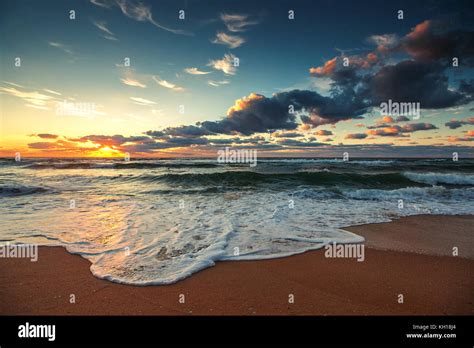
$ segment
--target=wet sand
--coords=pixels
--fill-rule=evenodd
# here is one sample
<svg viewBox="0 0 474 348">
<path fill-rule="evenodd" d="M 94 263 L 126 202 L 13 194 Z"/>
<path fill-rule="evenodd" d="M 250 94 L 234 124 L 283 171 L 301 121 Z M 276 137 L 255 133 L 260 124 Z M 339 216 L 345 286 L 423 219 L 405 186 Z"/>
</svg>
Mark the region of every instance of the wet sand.
<svg viewBox="0 0 474 348">
<path fill-rule="evenodd" d="M 326 258 L 322 249 L 286 258 L 257 261 L 233 261 L 219 262 L 215 265 L 173 285 L 140 287 L 117 284 L 95 278 L 89 270 L 90 262 L 77 255 L 70 255 L 63 247 L 40 247 L 38 262 L 32 262 L 26 259 L 0 259 L 0 314 L 17 315 L 204 315 L 362 315 L 442 315 L 451 314 L 472 315 L 474 311 L 474 259 L 474 216 L 414 216 L 387 223 L 356 226 L 346 229 L 366 237 L 364 262 L 345 258 Z M 459 248 L 459 256 L 452 256 L 453 247 Z M 399 294 L 403 294 L 403 303 L 399 303 Z M 70 303 L 71 295 L 75 296 L 75 303 Z"/>
</svg>

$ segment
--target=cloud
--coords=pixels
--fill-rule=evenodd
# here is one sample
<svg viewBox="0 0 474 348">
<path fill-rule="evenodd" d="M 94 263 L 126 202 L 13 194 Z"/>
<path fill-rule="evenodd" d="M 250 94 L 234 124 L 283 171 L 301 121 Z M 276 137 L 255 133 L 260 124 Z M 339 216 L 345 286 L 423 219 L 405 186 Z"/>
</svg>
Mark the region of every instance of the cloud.
<svg viewBox="0 0 474 348">
<path fill-rule="evenodd" d="M 311 75 L 322 76 L 327 76 L 332 74 L 336 67 L 337 59 L 337 57 L 334 57 L 334 58 L 325 62 L 323 66 L 321 67 L 311 67 L 309 71 Z"/>
<path fill-rule="evenodd" d="M 147 86 L 139 81 L 130 77 L 126 78 L 121 78 L 122 83 L 126 85 L 135 87 L 146 88 Z"/>
<path fill-rule="evenodd" d="M 413 27 L 411 32 L 406 35 L 402 40 L 398 48 L 404 51 L 417 60 L 422 61 L 429 61 L 447 59 L 451 61 L 453 57 L 457 57 L 465 64 L 472 66 L 474 63 L 474 47 L 473 43 L 474 37 L 474 32 L 470 31 L 456 30 L 446 31 L 444 23 L 440 21 L 427 20 Z"/>
<path fill-rule="evenodd" d="M 363 139 L 367 138 L 368 135 L 364 133 L 350 133 L 345 136 L 345 139 Z"/>
<path fill-rule="evenodd" d="M 375 121 L 375 125 L 368 126 L 367 128 L 370 129 L 374 129 L 388 127 L 392 124 L 396 122 L 396 120 L 391 116 L 383 116 L 383 117 Z M 406 120 L 410 120 L 409 119 L 403 116 L 401 117 L 403 117 L 402 120 L 404 120 L 406 118 Z"/>
<path fill-rule="evenodd" d="M 154 105 L 156 104 L 156 102 L 139 97 L 130 97 L 130 98 L 135 104 L 147 106 Z"/>
<path fill-rule="evenodd" d="M 161 131 L 149 131 L 145 132 L 146 135 L 157 138 L 162 138 L 167 136 L 188 137 L 198 137 L 208 135 L 214 135 L 215 133 L 210 132 L 204 128 L 192 125 L 187 126 L 169 127 Z"/>
<path fill-rule="evenodd" d="M 356 77 L 354 68 L 369 69 L 379 63 L 379 56 L 373 52 L 368 53 L 368 54 L 360 56 L 355 55 L 353 56 L 345 56 L 335 57 L 327 61 L 321 67 L 312 67 L 308 70 L 312 76 L 319 77 L 329 77 L 336 81 L 341 82 L 347 79 L 353 79 Z"/>
<path fill-rule="evenodd" d="M 44 88 L 43 90 L 48 93 L 56 95 L 62 95 L 62 94 L 56 91 L 49 89 Z"/>
<path fill-rule="evenodd" d="M 404 116 L 399 116 L 394 120 L 397 122 L 405 122 L 411 120 L 408 117 Z"/>
<path fill-rule="evenodd" d="M 3 81 L 3 83 L 5 83 L 9 85 L 21 88 L 25 88 L 25 87 L 19 84 L 7 81 Z"/>
<path fill-rule="evenodd" d="M 289 112 L 289 102 L 294 102 L 296 110 L 301 110 L 306 106 L 311 107 L 310 101 L 305 100 L 305 96 L 297 94 L 303 91 L 293 91 L 293 93 L 284 92 L 269 98 L 259 94 L 251 93 L 249 96 L 236 100 L 233 106 L 228 109 L 226 117 L 218 121 L 209 121 L 199 122 L 195 125 L 168 128 L 160 131 L 150 131 L 145 134 L 155 137 L 176 136 L 184 137 L 213 135 L 224 134 L 240 134 L 248 136 L 256 133 L 280 130 L 295 130 L 298 125 L 296 115 Z M 274 135 L 277 137 L 297 137 L 302 135 L 294 132 L 279 132 Z M 318 133 L 321 135 L 331 135 L 332 132 L 323 130 Z"/>
<path fill-rule="evenodd" d="M 156 131 L 149 131 L 150 135 L 133 136 L 113 135 L 89 135 L 74 139 L 60 140 L 32 143 L 28 144 L 29 148 L 45 152 L 61 152 L 65 154 L 70 153 L 79 155 L 95 152 L 104 147 L 112 148 L 116 153 L 125 152 L 133 153 L 133 155 L 158 153 L 165 150 L 178 154 L 179 149 L 193 149 L 193 152 L 181 153 L 188 156 L 204 154 L 210 157 L 223 146 L 231 146 L 238 148 L 256 149 L 262 153 L 266 151 L 278 151 L 282 154 L 295 154 L 308 155 L 312 149 L 317 149 L 318 156 L 329 157 L 339 156 L 343 152 L 348 151 L 359 156 L 368 157 L 381 153 L 385 157 L 418 157 L 421 152 L 427 156 L 438 157 L 450 157 L 454 151 L 468 154 L 472 152 L 472 147 L 466 146 L 446 146 L 442 144 L 438 146 L 403 146 L 390 144 L 334 145 L 318 143 L 314 137 L 306 140 L 287 139 L 279 138 L 272 143 L 267 141 L 262 137 L 242 138 L 238 137 L 210 139 L 196 136 L 175 136 L 167 135 L 162 132 L 155 135 Z M 452 141 L 464 142 L 474 138 L 463 137 L 454 139 Z"/>
<path fill-rule="evenodd" d="M 54 139 L 58 138 L 58 135 L 46 133 L 41 133 L 39 134 L 33 134 L 30 136 L 34 136 L 44 139 Z"/>
<path fill-rule="evenodd" d="M 297 117 L 298 115 L 302 122 L 313 126 L 327 124 L 333 124 L 345 119 L 357 118 L 365 112 L 365 107 L 355 108 L 353 104 L 342 96 L 334 98 L 322 96 L 315 91 L 294 90 L 286 92 L 276 93 L 270 98 L 254 93 L 235 101 L 235 104 L 228 109 L 226 118 L 218 121 L 207 121 L 196 124 L 212 133 L 223 134 L 237 134 L 250 135 L 254 133 L 281 130 L 295 130 L 299 125 Z M 291 105 L 295 112 L 289 111 Z"/>
<path fill-rule="evenodd" d="M 464 104 L 472 100 L 473 96 L 460 89 L 452 89 L 448 84 L 448 77 L 443 74 L 444 67 L 438 64 L 424 63 L 415 61 L 407 60 L 394 65 L 386 66 L 382 68 L 374 75 L 363 78 L 367 94 L 372 100 L 373 105 L 377 105 L 390 99 L 399 102 L 419 102 L 422 109 L 439 109 Z"/>
<path fill-rule="evenodd" d="M 211 42 L 218 44 L 222 44 L 227 46 L 232 49 L 236 48 L 240 46 L 244 43 L 245 43 L 245 39 L 241 37 L 234 35 L 230 35 L 223 32 L 219 32 L 216 34 L 216 38 Z"/>
<path fill-rule="evenodd" d="M 346 104 L 349 111 L 354 110 L 361 110 L 365 112 L 370 108 L 379 107 L 380 103 L 389 101 L 419 103 L 421 109 L 440 109 L 467 104 L 474 100 L 474 80 L 467 81 L 461 80 L 457 85 L 450 83 L 447 71 L 452 68 L 451 64 L 451 57 L 447 52 L 462 52 L 461 58 L 468 66 L 474 58 L 473 32 L 455 30 L 448 32 L 444 32 L 439 29 L 435 29 L 431 22 L 423 22 L 408 34 L 400 39 L 395 36 L 386 35 L 369 37 L 369 41 L 384 47 L 383 52 L 376 51 L 349 57 L 340 56 L 332 58 L 319 67 L 310 68 L 310 74 L 317 79 L 331 79 L 330 96 Z M 451 42 L 449 46 L 443 44 L 444 40 Z M 344 58 L 349 58 L 349 65 L 345 64 Z M 438 41 L 440 45 L 437 52 L 435 46 Z M 423 44 L 425 39 L 429 41 L 430 45 Z M 397 122 L 405 122 L 405 118 Z M 448 51 L 448 46 L 453 48 Z"/>
<path fill-rule="evenodd" d="M 104 33 L 103 37 L 109 40 L 115 41 L 119 41 L 118 40 L 115 36 L 107 27 L 105 22 L 98 22 L 96 21 L 92 23 Z"/>
<path fill-rule="evenodd" d="M 226 80 L 219 81 L 211 80 L 210 80 L 206 83 L 209 85 L 214 87 L 218 87 L 222 85 L 225 85 L 230 83 L 230 81 Z"/>
<path fill-rule="evenodd" d="M 387 55 L 402 53 L 406 54 L 418 61 L 429 62 L 451 63 L 453 57 L 457 57 L 461 60 L 463 65 L 473 66 L 474 62 L 474 48 L 473 44 L 474 36 L 474 32 L 457 29 L 453 29 L 453 24 L 435 20 L 425 20 L 417 25 L 407 34 L 400 38 L 396 34 L 373 35 L 367 39 L 368 42 L 377 45 L 377 51 Z"/>
<path fill-rule="evenodd" d="M 160 79 L 160 77 L 158 76 L 153 76 L 153 80 L 158 84 L 163 87 L 179 92 L 184 91 L 184 88 L 178 86 L 165 80 Z"/>
<path fill-rule="evenodd" d="M 449 84 L 449 79 L 444 73 L 445 67 L 440 64 L 420 62 L 411 60 L 406 60 L 393 65 L 382 66 L 378 71 L 361 74 L 357 67 L 342 67 L 337 66 L 329 68 L 327 63 L 322 69 L 317 68 L 316 77 L 327 74 L 332 81 L 331 92 L 334 99 L 338 98 L 350 108 L 356 109 L 365 108 L 364 112 L 370 107 L 379 107 L 381 103 L 390 100 L 400 102 L 419 103 L 421 109 L 439 109 L 467 104 L 474 99 L 474 81 L 460 81 L 457 89 Z"/>
<path fill-rule="evenodd" d="M 383 116 L 382 119 L 378 120 L 377 123 L 394 123 L 394 121 L 393 117 L 389 116 Z"/>
<path fill-rule="evenodd" d="M 110 8 L 111 6 L 111 4 L 109 0 L 90 0 L 91 3 L 97 6 L 105 8 Z"/>
<path fill-rule="evenodd" d="M 294 139 L 277 139 L 277 144 L 286 146 L 295 147 L 319 147 L 323 145 L 325 144 L 313 141 L 302 141 Z"/>
<path fill-rule="evenodd" d="M 249 26 L 255 25 L 259 23 L 258 22 L 257 20 L 250 20 L 248 15 L 242 14 L 221 14 L 220 18 L 224 23 L 229 31 L 234 32 L 242 32 L 247 30 Z"/>
<path fill-rule="evenodd" d="M 407 124 L 400 126 L 402 132 L 414 132 L 424 130 L 429 130 L 438 129 L 435 125 L 428 123 L 410 123 L 412 124 Z"/>
<path fill-rule="evenodd" d="M 331 131 L 327 130 L 319 130 L 315 132 L 315 135 L 322 136 L 334 135 L 333 134 Z"/>
<path fill-rule="evenodd" d="M 370 36 L 367 40 L 368 42 L 376 45 L 379 52 L 386 52 L 394 48 L 399 43 L 399 39 L 397 35 L 395 34 L 384 34 L 382 35 L 374 35 Z"/>
<path fill-rule="evenodd" d="M 121 135 L 115 135 L 111 136 L 107 135 L 88 135 L 75 140 L 78 142 L 85 142 L 90 141 L 101 145 L 102 146 L 117 147 L 129 143 L 139 142 L 150 141 L 149 137 L 143 136 L 134 136 L 128 137 Z"/>
<path fill-rule="evenodd" d="M 410 124 L 405 124 L 401 126 L 395 125 L 377 129 L 369 129 L 366 133 L 370 135 L 383 136 L 404 136 L 404 133 L 409 133 L 426 130 L 430 130 L 439 129 L 435 125 L 428 123 L 412 123 Z"/>
<path fill-rule="evenodd" d="M 466 119 L 460 120 L 453 119 L 446 123 L 445 122 L 445 126 L 451 129 L 456 129 L 463 126 L 464 125 L 474 125 L 474 117 L 471 117 Z"/>
<path fill-rule="evenodd" d="M 234 66 L 234 63 L 236 56 L 232 54 L 225 54 L 223 58 L 222 59 L 212 60 L 209 61 L 208 66 L 210 66 L 217 70 L 223 71 L 226 75 L 235 75 L 237 70 L 236 66 Z"/>
<path fill-rule="evenodd" d="M 150 7 L 140 2 L 136 2 L 124 0 L 116 0 L 116 3 L 124 15 L 137 21 L 144 22 L 148 22 L 159 28 L 175 34 L 186 35 L 193 35 L 186 31 L 169 28 L 160 24 L 160 23 L 153 19 L 153 16 Z"/>
<path fill-rule="evenodd" d="M 60 139 L 62 140 L 58 140 L 51 142 L 40 142 L 28 143 L 28 147 L 32 149 L 39 150 L 46 152 L 55 152 L 74 153 L 79 154 L 90 151 L 97 150 L 94 148 L 77 146 L 77 143 Z"/>
<path fill-rule="evenodd" d="M 48 44 L 52 47 L 53 47 L 57 48 L 70 55 L 74 55 L 74 52 L 69 48 L 65 45 L 61 43 L 57 42 L 48 42 Z"/>
<path fill-rule="evenodd" d="M 296 132 L 276 132 L 271 135 L 278 138 L 289 138 L 302 137 L 303 135 L 303 134 Z"/>
<path fill-rule="evenodd" d="M 34 143 L 29 143 L 28 146 L 29 148 L 36 149 L 44 150 L 45 149 L 53 149 L 58 150 L 62 148 L 58 142 L 36 142 Z"/>
<path fill-rule="evenodd" d="M 474 141 L 474 138 L 472 137 L 465 137 L 453 136 L 449 136 L 447 139 L 448 142 L 459 142 Z"/>
<path fill-rule="evenodd" d="M 234 106 L 230 107 L 227 112 L 227 117 L 219 121 L 206 121 L 199 124 L 211 132 L 229 134 L 238 133 L 246 135 L 250 135 L 257 132 L 266 132 L 270 130 L 284 129 L 289 130 L 295 129 L 297 126 L 295 115 L 288 112 L 288 106 L 285 102 L 274 97 L 268 98 L 262 95 L 251 93 L 249 96 L 236 100 Z"/>
<path fill-rule="evenodd" d="M 192 67 L 188 67 L 190 68 L 185 68 L 184 71 L 189 74 L 194 75 L 204 75 L 209 74 L 212 72 L 201 71 L 197 69 L 199 68 Z"/>
<path fill-rule="evenodd" d="M 49 102 L 54 100 L 55 98 L 51 96 L 35 91 L 31 92 L 22 91 L 16 88 L 10 87 L 0 87 L 0 93 L 4 93 L 15 97 L 20 98 L 26 101 L 28 106 L 35 107 L 43 109 L 48 109 Z"/>
</svg>

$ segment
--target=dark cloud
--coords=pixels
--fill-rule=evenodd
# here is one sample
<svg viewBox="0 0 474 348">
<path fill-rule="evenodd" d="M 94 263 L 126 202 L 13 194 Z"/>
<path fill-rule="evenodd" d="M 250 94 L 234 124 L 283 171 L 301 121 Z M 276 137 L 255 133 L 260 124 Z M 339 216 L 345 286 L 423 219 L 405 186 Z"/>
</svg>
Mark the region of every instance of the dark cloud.
<svg viewBox="0 0 474 348">
<path fill-rule="evenodd" d="M 297 126 L 296 115 L 290 111 L 289 106 L 290 104 L 287 99 L 279 98 L 275 96 L 268 98 L 262 95 L 252 93 L 247 97 L 237 100 L 234 107 L 229 108 L 227 117 L 219 121 L 207 121 L 197 124 L 210 133 L 250 135 L 259 132 L 266 132 L 270 130 L 294 130 Z M 301 110 L 300 106 L 294 105 L 295 111 Z"/>
<path fill-rule="evenodd" d="M 332 131 L 326 130 L 319 130 L 315 132 L 315 136 L 316 135 L 322 136 L 333 135 Z"/>
<path fill-rule="evenodd" d="M 438 129 L 435 125 L 428 123 L 412 123 L 410 124 L 406 124 L 402 126 L 400 126 L 401 131 L 406 133 L 407 132 L 414 132 L 424 130 L 429 130 Z"/>
<path fill-rule="evenodd" d="M 391 125 L 387 123 L 378 123 L 378 124 L 367 126 L 367 129 L 376 129 L 381 128 L 390 127 Z"/>
<path fill-rule="evenodd" d="M 57 144 L 54 142 L 36 142 L 34 143 L 29 143 L 28 146 L 29 148 L 36 149 L 53 149 L 57 147 Z"/>
<path fill-rule="evenodd" d="M 448 81 L 448 77 L 443 73 L 444 67 L 438 64 L 433 64 L 407 60 L 394 65 L 386 66 L 382 68 L 375 74 L 364 78 L 365 86 L 365 95 L 372 100 L 372 105 L 377 106 L 381 103 L 390 100 L 397 102 L 405 102 L 420 103 L 420 108 L 427 109 L 434 109 L 445 108 L 468 103 L 473 99 L 473 94 L 469 93 L 470 83 L 465 83 L 464 89 L 453 90 L 449 88 Z"/>
<path fill-rule="evenodd" d="M 293 147 L 319 147 L 326 144 L 324 144 L 312 141 L 301 141 L 293 139 L 280 139 L 276 142 L 280 145 L 288 146 Z"/>
<path fill-rule="evenodd" d="M 338 111 L 343 111 L 344 116 L 333 112 L 328 112 L 328 108 L 321 108 L 321 101 L 310 115 L 302 117 L 303 122 L 316 126 L 326 123 L 335 123 L 341 120 L 359 117 L 371 107 L 379 107 L 381 103 L 386 101 L 420 103 L 420 109 L 441 109 L 466 104 L 474 100 L 474 81 L 461 80 L 456 88 L 448 83 L 447 69 L 452 69 L 452 57 L 459 57 L 460 67 L 474 63 L 474 33 L 470 31 L 455 30 L 448 32 L 438 23 L 427 21 L 418 25 L 408 34 L 400 39 L 392 35 L 374 35 L 371 41 L 378 45 L 376 51 L 348 57 L 344 55 L 330 59 L 320 67 L 310 69 L 311 76 L 322 77 L 331 79 L 331 100 L 338 103 Z M 409 121 L 405 116 L 401 116 L 396 122 Z M 395 56 L 397 63 L 392 63 L 388 58 Z M 400 61 L 400 54 L 407 56 Z M 346 103 L 346 107 L 342 107 L 339 102 Z M 344 58 L 349 65 L 343 65 Z M 326 106 L 329 101 L 324 101 Z"/>
<path fill-rule="evenodd" d="M 197 124 L 206 132 L 213 133 L 250 135 L 254 133 L 278 130 L 295 130 L 298 125 L 297 114 L 303 122 L 315 126 L 326 124 L 333 124 L 339 121 L 354 118 L 360 118 L 367 110 L 367 106 L 362 99 L 358 99 L 353 91 L 347 90 L 331 97 L 323 96 L 316 92 L 305 90 L 293 90 L 291 91 L 278 93 L 269 98 L 261 95 L 252 94 L 245 98 L 236 101 L 236 106 L 229 109 L 227 117 L 219 121 L 207 121 Z"/>
<path fill-rule="evenodd" d="M 459 120 L 453 119 L 446 123 L 445 122 L 445 126 L 451 129 L 456 129 L 463 126 L 464 125 L 474 125 L 474 117 L 471 117 L 463 120 Z"/>
<path fill-rule="evenodd" d="M 189 126 L 170 127 L 163 130 L 163 133 L 167 135 L 177 136 L 188 137 L 197 137 L 215 134 L 211 132 L 210 132 L 204 128 L 192 125 L 187 125 Z"/>
<path fill-rule="evenodd" d="M 413 123 L 411 124 L 405 124 L 401 126 L 397 125 L 392 125 L 387 127 L 375 129 L 369 129 L 366 133 L 370 135 L 383 136 L 388 136 L 399 137 L 408 136 L 404 133 L 409 133 L 426 130 L 430 130 L 437 129 L 435 125 L 428 123 Z"/>
<path fill-rule="evenodd" d="M 365 139 L 368 135 L 364 133 L 350 133 L 345 136 L 345 139 Z"/>
<path fill-rule="evenodd" d="M 45 150 L 53 150 L 58 151 L 69 150 L 73 150 L 73 152 L 76 148 L 75 144 L 72 142 L 64 140 L 55 140 L 57 141 L 45 142 L 40 142 L 30 143 L 29 142 L 28 147 L 32 149 Z"/>
<path fill-rule="evenodd" d="M 44 139 L 57 139 L 58 137 L 58 135 L 51 134 L 47 133 L 43 133 L 39 134 L 33 134 L 30 136 L 34 136 Z"/>
<path fill-rule="evenodd" d="M 451 63 L 453 57 L 458 57 L 460 65 L 474 65 L 474 31 L 454 30 L 448 31 L 445 23 L 438 21 L 427 20 L 417 25 L 409 34 L 402 39 L 400 45 L 395 49 L 402 50 L 417 60 L 422 61 L 438 61 L 443 60 L 447 63 Z"/>
<path fill-rule="evenodd" d="M 142 153 L 147 153 L 161 150 L 177 148 L 186 147 L 194 147 L 209 144 L 209 140 L 205 138 L 195 137 L 176 137 L 166 136 L 158 140 L 156 140 L 149 138 L 145 141 L 140 141 L 121 146 L 120 148 L 122 151 Z"/>
<path fill-rule="evenodd" d="M 411 120 L 408 117 L 404 116 L 400 116 L 396 118 L 395 121 L 398 122 L 405 122 Z"/>
</svg>

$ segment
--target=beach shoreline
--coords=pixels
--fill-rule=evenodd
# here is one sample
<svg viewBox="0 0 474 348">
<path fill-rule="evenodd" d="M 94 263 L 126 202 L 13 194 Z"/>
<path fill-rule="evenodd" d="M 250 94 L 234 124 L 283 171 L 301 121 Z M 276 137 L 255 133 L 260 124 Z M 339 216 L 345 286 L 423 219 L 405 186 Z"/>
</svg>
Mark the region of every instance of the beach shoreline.
<svg viewBox="0 0 474 348">
<path fill-rule="evenodd" d="M 472 229 L 474 215 L 418 215 L 398 219 L 390 222 L 355 226 L 343 228 L 365 237 L 365 258 L 362 263 L 353 258 L 326 258 L 324 250 L 316 250 L 284 258 L 254 261 L 224 261 L 171 285 L 149 286 L 133 286 L 114 283 L 94 277 L 90 271 L 90 262 L 78 255 L 69 254 L 63 247 L 39 247 L 39 261 L 33 262 L 27 259 L 0 259 L 0 315 L 7 315 L 470 315 L 474 314 L 473 295 L 473 270 L 474 263 Z M 458 248 L 458 256 L 453 256 L 453 247 Z"/>
</svg>

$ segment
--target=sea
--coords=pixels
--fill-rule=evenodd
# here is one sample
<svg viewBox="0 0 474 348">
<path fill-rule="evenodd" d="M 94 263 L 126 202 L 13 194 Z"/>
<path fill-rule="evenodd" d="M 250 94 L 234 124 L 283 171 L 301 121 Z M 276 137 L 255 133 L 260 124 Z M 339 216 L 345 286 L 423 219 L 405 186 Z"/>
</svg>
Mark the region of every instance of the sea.
<svg viewBox="0 0 474 348">
<path fill-rule="evenodd" d="M 364 238 L 348 231 L 344 227 L 363 224 L 386 222 L 405 216 L 421 214 L 474 214 L 474 159 L 371 159 L 283 158 L 259 158 L 256 167 L 246 164 L 218 163 L 216 159 L 144 159 L 125 161 L 121 159 L 23 159 L 19 161 L 3 158 L 0 163 L 0 244 L 29 244 L 63 246 L 71 253 L 80 255 L 91 262 L 90 270 L 97 277 L 119 283 L 138 285 L 172 284 L 223 260 L 257 260 L 284 257 L 323 247 L 329 243 L 364 243 Z"/>
</svg>

